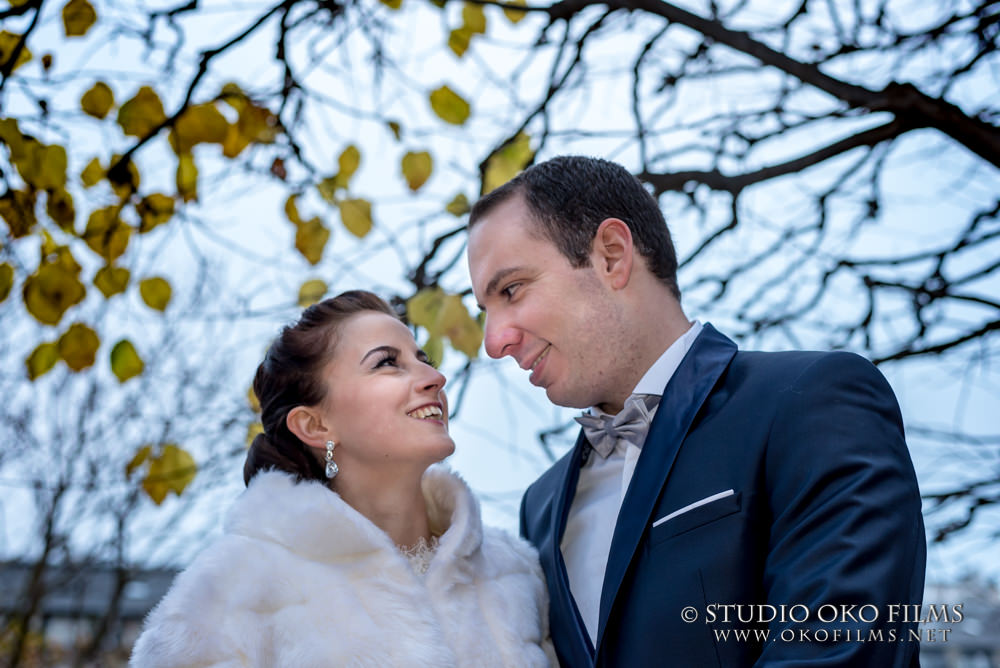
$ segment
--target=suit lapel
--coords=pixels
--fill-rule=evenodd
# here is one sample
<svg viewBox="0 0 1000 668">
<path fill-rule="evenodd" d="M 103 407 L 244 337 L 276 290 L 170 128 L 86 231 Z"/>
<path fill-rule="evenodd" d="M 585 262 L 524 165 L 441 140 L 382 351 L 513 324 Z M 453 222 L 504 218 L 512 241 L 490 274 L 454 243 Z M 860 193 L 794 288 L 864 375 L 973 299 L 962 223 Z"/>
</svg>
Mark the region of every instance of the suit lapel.
<svg viewBox="0 0 1000 668">
<path fill-rule="evenodd" d="M 680 447 L 697 413 L 737 351 L 736 344 L 706 323 L 668 383 L 652 423 L 620 511 L 613 536 L 601 597 L 598 633 L 598 650 L 601 645 L 610 612 L 628 567 L 631 562 Z"/>
<path fill-rule="evenodd" d="M 552 618 L 552 637 L 562 637 L 564 642 L 560 643 L 560 652 L 568 655 L 562 657 L 564 663 L 574 666 L 593 665 L 594 649 L 571 592 L 567 573 L 561 550 L 561 541 L 566 525 L 570 507 L 577 487 L 583 452 L 589 447 L 581 431 L 573 451 L 562 460 L 563 465 L 559 477 L 549 526 L 553 529 L 537 547 L 546 572 L 555 574 L 549 581 L 550 606 L 561 614 Z"/>
</svg>

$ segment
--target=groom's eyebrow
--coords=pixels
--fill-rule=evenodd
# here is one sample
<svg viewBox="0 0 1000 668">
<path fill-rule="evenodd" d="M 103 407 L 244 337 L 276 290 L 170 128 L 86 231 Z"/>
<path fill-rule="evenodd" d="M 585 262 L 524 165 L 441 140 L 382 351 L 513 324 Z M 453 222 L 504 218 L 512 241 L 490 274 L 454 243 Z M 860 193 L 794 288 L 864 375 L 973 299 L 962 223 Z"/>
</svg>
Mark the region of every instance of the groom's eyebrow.
<svg viewBox="0 0 1000 668">
<path fill-rule="evenodd" d="M 523 267 L 511 267 L 500 270 L 496 272 L 488 283 L 485 291 L 484 298 L 496 293 L 500 283 L 510 275 L 522 271 Z M 484 308 L 480 304 L 480 309 Z"/>
</svg>

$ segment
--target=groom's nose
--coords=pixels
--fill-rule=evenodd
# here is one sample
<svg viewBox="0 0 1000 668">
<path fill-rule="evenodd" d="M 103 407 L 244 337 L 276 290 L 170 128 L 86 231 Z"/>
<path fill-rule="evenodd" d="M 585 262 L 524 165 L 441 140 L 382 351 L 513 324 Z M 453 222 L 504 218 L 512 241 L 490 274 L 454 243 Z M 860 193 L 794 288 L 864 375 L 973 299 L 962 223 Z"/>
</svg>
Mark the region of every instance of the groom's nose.
<svg viewBox="0 0 1000 668">
<path fill-rule="evenodd" d="M 512 326 L 509 322 L 487 315 L 485 325 L 484 346 L 488 355 L 493 358 L 498 359 L 507 355 L 512 355 L 515 348 L 521 337 L 519 330 Z"/>
</svg>

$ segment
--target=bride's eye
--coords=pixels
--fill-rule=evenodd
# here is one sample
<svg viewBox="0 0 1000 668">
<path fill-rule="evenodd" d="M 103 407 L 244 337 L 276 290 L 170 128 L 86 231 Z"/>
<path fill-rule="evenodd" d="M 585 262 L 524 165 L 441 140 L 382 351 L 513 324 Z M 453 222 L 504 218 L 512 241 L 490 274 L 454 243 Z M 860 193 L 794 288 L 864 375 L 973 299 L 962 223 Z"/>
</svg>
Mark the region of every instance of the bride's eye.
<svg viewBox="0 0 1000 668">
<path fill-rule="evenodd" d="M 387 353 L 375 363 L 374 368 L 378 369 L 385 366 L 397 366 L 397 358 L 395 354 Z"/>
</svg>

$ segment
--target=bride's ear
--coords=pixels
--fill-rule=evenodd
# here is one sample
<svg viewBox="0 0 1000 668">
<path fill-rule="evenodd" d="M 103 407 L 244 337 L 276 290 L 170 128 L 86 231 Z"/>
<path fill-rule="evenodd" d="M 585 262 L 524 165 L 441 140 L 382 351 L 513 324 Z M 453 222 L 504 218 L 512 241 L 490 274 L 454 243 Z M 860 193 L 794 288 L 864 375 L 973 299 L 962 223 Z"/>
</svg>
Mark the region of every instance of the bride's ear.
<svg viewBox="0 0 1000 668">
<path fill-rule="evenodd" d="M 333 437 L 316 408 L 304 406 L 297 406 L 290 411 L 286 417 L 286 425 L 291 432 L 309 447 L 324 448 L 327 440 L 338 440 Z"/>
</svg>

